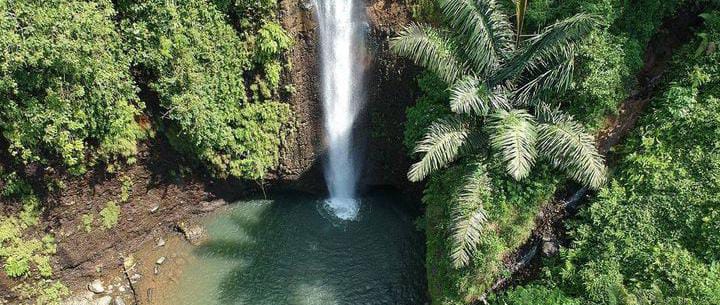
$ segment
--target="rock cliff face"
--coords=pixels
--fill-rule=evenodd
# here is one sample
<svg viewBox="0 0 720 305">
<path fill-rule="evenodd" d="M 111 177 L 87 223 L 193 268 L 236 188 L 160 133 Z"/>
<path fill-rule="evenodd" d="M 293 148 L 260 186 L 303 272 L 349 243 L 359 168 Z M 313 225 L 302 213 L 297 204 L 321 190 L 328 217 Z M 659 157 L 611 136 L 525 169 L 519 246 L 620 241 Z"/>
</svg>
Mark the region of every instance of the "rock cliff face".
<svg viewBox="0 0 720 305">
<path fill-rule="evenodd" d="M 402 1 L 364 0 L 368 22 L 367 59 L 364 63 L 366 71 L 366 102 L 355 127 L 357 138 L 357 149 L 361 151 L 363 171 L 360 187 L 392 186 L 417 195 L 419 186 L 410 184 L 405 177 L 410 161 L 402 144 L 406 107 L 414 102 L 418 94 L 414 77 L 418 69 L 408 62 L 398 58 L 389 51 L 388 39 L 411 20 L 409 7 Z M 290 54 L 292 65 L 286 81 L 293 84 L 295 92 L 287 97 L 295 112 L 296 120 L 295 133 L 287 140 L 283 150 L 282 163 L 276 175 L 279 180 L 290 182 L 291 187 L 318 192 L 325 192 L 322 169 L 323 153 L 325 149 L 322 123 L 323 115 L 319 92 L 320 84 L 319 69 L 317 57 L 319 49 L 313 0 L 293 1 L 282 1 L 282 24 L 293 36 L 295 44 Z"/>
</svg>

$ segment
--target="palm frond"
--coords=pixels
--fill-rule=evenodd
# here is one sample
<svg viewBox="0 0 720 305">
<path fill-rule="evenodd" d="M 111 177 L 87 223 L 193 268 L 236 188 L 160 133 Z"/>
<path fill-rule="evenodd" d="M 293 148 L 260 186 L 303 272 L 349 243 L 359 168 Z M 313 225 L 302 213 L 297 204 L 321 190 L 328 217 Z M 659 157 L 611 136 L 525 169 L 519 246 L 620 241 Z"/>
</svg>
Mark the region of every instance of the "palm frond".
<svg viewBox="0 0 720 305">
<path fill-rule="evenodd" d="M 534 104 L 538 97 L 545 93 L 553 92 L 558 93 L 562 93 L 571 86 L 575 63 L 572 46 L 565 46 L 557 48 L 557 52 L 546 53 L 543 57 L 536 58 L 539 59 L 527 65 L 528 75 L 523 77 L 524 84 L 514 92 L 515 100 L 516 104 L 523 105 Z"/>
<path fill-rule="evenodd" d="M 506 164 L 506 170 L 515 180 L 520 180 L 529 175 L 531 169 L 534 164 L 537 154 L 536 149 L 537 138 L 536 123 L 531 115 L 523 110 L 515 110 L 507 111 L 501 110 L 494 114 L 489 124 L 490 131 L 490 142 L 492 147 Z"/>
<path fill-rule="evenodd" d="M 473 254 L 476 251 L 484 225 L 488 222 L 487 214 L 484 208 L 484 200 L 490 196 L 490 186 L 486 168 L 483 164 L 477 163 L 474 171 L 466 177 L 464 186 L 459 197 L 459 205 L 454 211 L 454 225 L 452 229 L 452 243 L 451 258 L 455 268 L 461 268 L 468 265 Z M 463 211 L 469 211 L 464 214 Z"/>
<path fill-rule="evenodd" d="M 553 57 L 559 52 L 566 50 L 566 47 L 572 47 L 585 38 L 597 23 L 595 16 L 585 14 L 579 14 L 557 22 L 545 28 L 543 32 L 526 40 L 524 47 L 493 77 L 493 82 L 501 82 L 514 77 L 520 73 L 526 70 L 528 65 L 533 65 Z"/>
<path fill-rule="evenodd" d="M 418 142 L 414 153 L 425 153 L 422 159 L 418 162 L 412 165 L 408 174 L 409 180 L 415 182 L 423 180 L 428 175 L 434 171 L 443 167 L 455 160 L 461 147 L 466 141 L 470 133 L 470 130 L 467 124 L 458 118 L 453 117 L 448 119 L 440 120 L 431 125 L 422 140 Z"/>
<path fill-rule="evenodd" d="M 411 59 L 417 64 L 433 72 L 445 81 L 446 83 L 451 84 L 465 71 L 464 65 L 459 61 L 452 41 L 446 34 L 431 27 L 417 24 L 411 24 L 403 29 L 398 35 L 390 40 L 390 47 L 393 52 L 401 56 Z"/>
<path fill-rule="evenodd" d="M 567 172 L 573 179 L 590 188 L 597 189 L 605 182 L 607 170 L 604 164 L 604 159 L 597 150 L 594 137 L 587 133 L 582 126 L 569 116 L 555 114 L 550 122 L 540 124 L 538 128 L 538 149 L 541 154 L 549 158 L 553 166 Z"/>
<path fill-rule="evenodd" d="M 477 73 L 483 75 L 493 67 L 499 66 L 506 55 L 514 49 L 512 27 L 495 0 L 441 0 L 440 5 L 441 10 L 452 28 L 463 43 L 460 47 Z"/>
<path fill-rule="evenodd" d="M 503 90 L 489 90 L 481 80 L 473 75 L 469 75 L 456 82 L 450 89 L 450 105 L 453 112 L 460 114 L 477 114 L 483 116 L 488 114 L 491 110 L 500 109 L 507 109 L 509 106 Z"/>
</svg>

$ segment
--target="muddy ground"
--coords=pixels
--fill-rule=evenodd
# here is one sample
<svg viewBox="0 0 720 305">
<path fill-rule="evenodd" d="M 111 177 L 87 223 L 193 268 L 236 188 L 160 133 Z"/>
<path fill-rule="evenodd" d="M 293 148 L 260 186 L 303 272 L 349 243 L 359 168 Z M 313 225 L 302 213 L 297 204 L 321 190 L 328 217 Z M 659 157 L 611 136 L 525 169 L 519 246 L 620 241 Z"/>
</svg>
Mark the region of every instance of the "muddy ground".
<svg viewBox="0 0 720 305">
<path fill-rule="evenodd" d="M 58 248 L 54 263 L 56 276 L 74 291 L 83 289 L 87 283 L 97 278 L 113 277 L 121 271 L 124 258 L 130 256 L 146 244 L 154 244 L 163 236 L 177 232 L 181 223 L 185 223 L 215 208 L 212 204 L 235 200 L 246 195 L 260 192 L 260 188 L 254 185 L 237 181 L 215 182 L 207 177 L 182 173 L 190 171 L 187 163 L 178 158 L 165 142 L 159 140 L 143 146 L 137 163 L 111 175 L 92 171 L 81 177 L 65 181 L 65 191 L 48 198 L 47 202 L 51 208 L 45 211 L 44 219 L 45 231 L 55 234 Z M 98 214 L 108 201 L 115 201 L 122 207 L 118 225 L 111 229 L 105 229 L 100 226 Z M 128 179 L 132 181 L 127 201 L 121 203 L 123 184 Z M 86 231 L 82 218 L 86 214 L 96 215 L 90 231 Z"/>
</svg>

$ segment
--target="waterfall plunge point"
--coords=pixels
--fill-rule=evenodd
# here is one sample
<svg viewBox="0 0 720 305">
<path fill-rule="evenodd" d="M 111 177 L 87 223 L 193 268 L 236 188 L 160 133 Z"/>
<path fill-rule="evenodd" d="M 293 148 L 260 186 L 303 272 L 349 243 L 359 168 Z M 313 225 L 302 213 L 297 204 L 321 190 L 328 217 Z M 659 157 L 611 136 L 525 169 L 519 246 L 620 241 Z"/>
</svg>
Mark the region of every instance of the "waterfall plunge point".
<svg viewBox="0 0 720 305">
<path fill-rule="evenodd" d="M 324 125 L 328 149 L 325 167 L 325 178 L 330 195 L 326 203 L 338 218 L 347 220 L 356 219 L 361 202 L 356 198 L 359 169 L 353 143 L 353 127 L 363 99 L 362 80 L 362 67 L 360 55 L 363 47 L 363 22 L 362 15 L 353 0 L 314 0 L 318 18 L 321 50 L 321 73 L 322 79 L 321 92 L 324 114 Z"/>
</svg>

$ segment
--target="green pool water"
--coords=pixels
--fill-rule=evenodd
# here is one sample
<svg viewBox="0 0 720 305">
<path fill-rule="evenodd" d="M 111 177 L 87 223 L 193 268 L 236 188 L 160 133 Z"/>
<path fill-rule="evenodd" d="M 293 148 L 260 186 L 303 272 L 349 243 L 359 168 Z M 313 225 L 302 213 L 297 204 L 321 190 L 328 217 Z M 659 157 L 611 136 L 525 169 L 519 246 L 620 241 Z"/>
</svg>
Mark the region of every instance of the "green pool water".
<svg viewBox="0 0 720 305">
<path fill-rule="evenodd" d="M 255 305 L 321 305 L 346 304 L 350 305 L 373 304 L 424 304 L 426 287 L 422 235 L 416 230 L 412 218 L 402 211 L 400 197 L 395 193 L 377 192 L 362 198 L 360 212 L 355 220 L 340 221 L 327 209 L 323 200 L 303 193 L 283 193 L 274 195 L 272 200 L 255 200 L 238 203 L 208 220 L 206 224 L 211 239 L 193 250 L 194 259 L 184 270 L 171 303 L 182 305 L 242 304 Z"/>
</svg>

